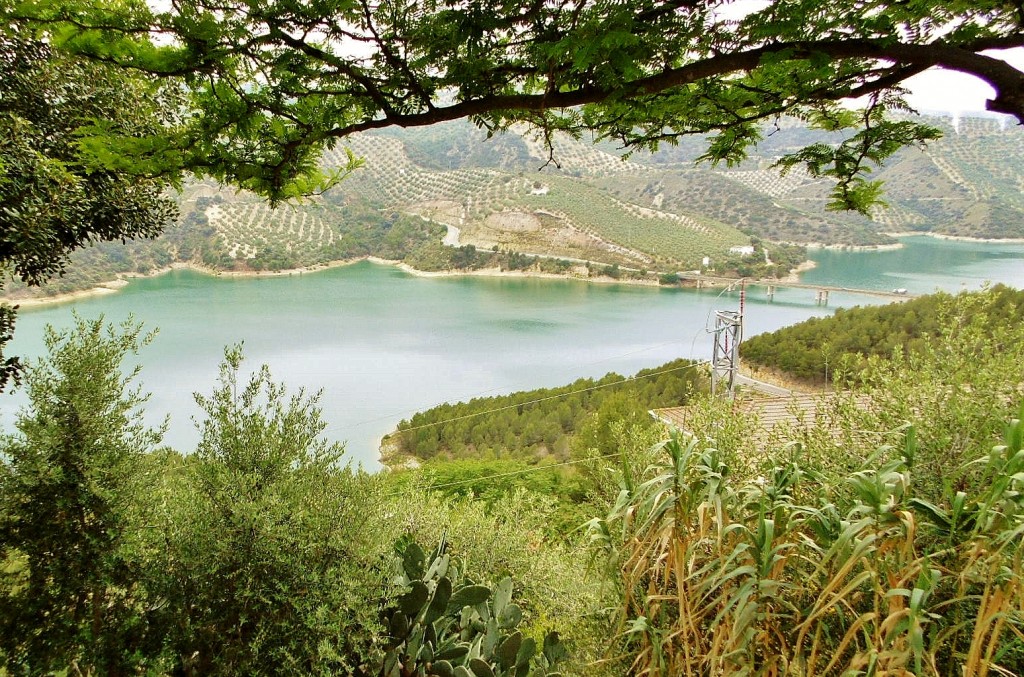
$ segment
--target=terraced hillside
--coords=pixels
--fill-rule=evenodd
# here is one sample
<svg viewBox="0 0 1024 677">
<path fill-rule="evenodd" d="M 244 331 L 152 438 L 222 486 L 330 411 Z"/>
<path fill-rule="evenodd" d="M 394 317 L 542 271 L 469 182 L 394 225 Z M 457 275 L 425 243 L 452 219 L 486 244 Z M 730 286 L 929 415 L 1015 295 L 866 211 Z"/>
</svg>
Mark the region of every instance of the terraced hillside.
<svg viewBox="0 0 1024 677">
<path fill-rule="evenodd" d="M 513 172 L 514 162 L 524 163 L 522 153 L 511 152 L 512 141 L 502 140 L 503 152 L 490 156 L 495 167 L 468 167 L 461 158 L 452 162 L 453 169 L 436 169 L 416 163 L 412 158 L 423 150 L 413 134 L 408 144 L 401 135 L 360 135 L 350 140 L 349 149 L 366 159 L 366 167 L 337 189 L 340 194 L 366 197 L 379 205 L 460 228 L 461 242 L 486 249 L 512 249 L 528 253 L 599 261 L 645 268 L 655 264 L 663 268 L 695 267 L 704 256 L 722 257 L 733 246 L 749 243 L 749 238 L 735 228 L 706 217 L 670 212 L 621 199 L 602 189 L 595 179 L 644 171 L 642 167 L 569 139 L 560 139 L 555 150 L 573 160 L 550 172 L 524 166 Z M 545 151 L 539 141 L 519 139 L 534 165 L 543 164 Z M 339 163 L 345 155 L 338 149 L 324 159 L 328 165 Z M 462 124 L 463 132 L 472 135 L 477 130 Z"/>
<path fill-rule="evenodd" d="M 259 255 L 269 250 L 284 251 L 304 260 L 316 259 L 318 253 L 332 245 L 336 236 L 334 229 L 329 223 L 332 209 L 319 204 L 306 206 L 284 205 L 272 210 L 263 200 L 250 197 L 246 199 L 212 204 L 205 210 L 205 217 L 215 230 L 229 258 L 255 259 Z"/>
<path fill-rule="evenodd" d="M 930 146 L 926 153 L 911 151 L 901 154 L 898 163 L 892 163 L 879 175 L 893 185 L 891 202 L 910 213 L 911 229 L 975 237 L 1024 237 L 1024 133 L 1016 126 L 1008 126 L 996 119 L 965 118 L 954 128 L 949 122 L 935 125 L 943 128 L 945 135 L 941 141 Z"/>
<path fill-rule="evenodd" d="M 687 139 L 652 154 L 637 153 L 624 160 L 615 144 L 557 136 L 551 149 L 530 134 L 509 133 L 491 138 L 467 122 L 452 122 L 425 129 L 393 130 L 347 138 L 347 147 L 366 160 L 365 167 L 321 197 L 272 210 L 257 197 L 224 189 L 209 181 L 190 184 L 180 197 L 181 216 L 157 241 L 102 246 L 77 254 L 68 275 L 49 289 L 65 292 L 127 273 L 143 273 L 178 261 L 200 263 L 215 269 L 277 270 L 372 254 L 438 269 L 503 265 L 491 252 L 537 255 L 567 271 L 573 259 L 653 273 L 695 268 L 704 257 L 738 266 L 730 247 L 756 242 L 868 245 L 890 242 L 887 232 L 911 231 L 982 237 L 1024 237 L 1024 131 L 993 118 L 927 119 L 946 135 L 925 149 L 905 149 L 876 174 L 886 181 L 888 208 L 877 209 L 872 219 L 825 210 L 829 184 L 796 170 L 782 177 L 773 166 L 782 155 L 813 142 L 837 143 L 841 137 L 813 132 L 793 120 L 782 120 L 740 167 L 726 168 L 694 163 L 704 148 L 702 139 Z M 442 245 L 446 225 L 459 229 L 457 244 L 477 248 L 457 254 Z M 345 151 L 343 146 L 324 156 L 325 165 L 338 165 Z M 794 253 L 768 252 L 770 259 L 792 261 Z M 748 272 L 758 261 L 743 261 Z"/>
<path fill-rule="evenodd" d="M 607 142 L 595 144 L 558 135 L 550 150 L 536 137 L 508 135 L 485 141 L 483 133 L 466 123 L 449 123 L 427 131 L 392 130 L 385 139 L 366 137 L 352 140 L 352 149 L 367 158 L 368 169 L 354 182 L 386 204 L 438 218 L 467 229 L 467 241 L 489 246 L 527 244 L 519 232 L 496 233 L 493 226 L 535 217 L 544 223 L 544 215 L 530 215 L 528 209 L 537 205 L 520 201 L 520 178 L 532 185 L 550 185 L 557 179 L 576 180 L 578 195 L 587 195 L 589 224 L 580 223 L 577 213 L 562 219 L 578 231 L 658 260 L 686 261 L 697 249 L 713 249 L 736 237 L 723 235 L 730 226 L 762 240 L 801 243 L 867 245 L 891 242 L 886 232 L 914 231 L 982 237 L 1023 237 L 1024 132 L 997 119 L 965 118 L 956 125 L 946 117 L 927 119 L 946 134 L 924 150 L 908 148 L 876 173 L 887 182 L 887 207 L 877 209 L 871 218 L 827 211 L 829 183 L 795 169 L 783 177 L 773 166 L 780 157 L 812 142 L 839 142 L 842 136 L 813 132 L 794 120 L 781 120 L 743 165 L 731 169 L 694 163 L 703 148 L 701 139 L 688 139 L 653 154 L 637 153 L 622 161 L 622 150 Z M 652 209 L 669 222 L 699 224 L 724 236 L 719 242 L 697 240 L 666 251 L 667 241 L 652 219 L 642 223 L 629 218 Z M 584 185 L 611 197 L 626 214 L 614 213 Z M 554 243 L 567 239 L 563 229 L 546 233 Z M 639 227 L 654 228 L 648 241 L 635 237 Z M 514 215 L 526 208 L 525 217 Z"/>
</svg>

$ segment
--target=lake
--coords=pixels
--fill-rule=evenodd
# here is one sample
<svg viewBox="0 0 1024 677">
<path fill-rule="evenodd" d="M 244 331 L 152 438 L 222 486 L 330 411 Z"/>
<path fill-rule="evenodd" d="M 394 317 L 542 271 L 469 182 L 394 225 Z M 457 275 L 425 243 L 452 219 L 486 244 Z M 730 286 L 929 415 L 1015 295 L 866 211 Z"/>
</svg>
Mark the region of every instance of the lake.
<svg viewBox="0 0 1024 677">
<path fill-rule="evenodd" d="M 267 362 L 276 378 L 294 389 L 321 390 L 327 437 L 345 442 L 349 457 L 369 470 L 378 469 L 377 441 L 404 418 L 438 403 L 562 384 L 612 371 L 625 375 L 681 357 L 710 358 L 714 310 L 737 309 L 737 293 L 587 283 L 582 281 L 497 277 L 416 277 L 393 267 L 365 262 L 315 273 L 263 278 L 216 277 L 185 270 L 133 281 L 120 292 L 60 305 L 21 310 L 10 354 L 40 355 L 44 325 L 70 326 L 72 312 L 119 322 L 131 315 L 160 333 L 141 355 L 143 389 L 152 394 L 146 416 L 154 425 L 171 416 L 166 443 L 189 452 L 199 438 L 192 418 L 200 414 L 191 394 L 211 392 L 224 346 L 242 341 L 250 369 Z M 901 250 L 875 252 L 817 251 L 810 254 L 819 266 L 803 275 L 804 283 L 886 290 L 903 287 L 914 293 L 979 287 L 986 279 L 1024 288 L 1024 244 L 978 244 L 909 237 Z M 832 293 L 829 307 L 816 306 L 812 290 L 779 290 L 770 304 L 760 288 L 748 290 L 745 333 L 749 336 L 834 311 L 836 307 L 880 302 L 876 297 Z M 0 396 L 0 422 L 7 430 L 23 399 L 18 393 Z"/>
</svg>

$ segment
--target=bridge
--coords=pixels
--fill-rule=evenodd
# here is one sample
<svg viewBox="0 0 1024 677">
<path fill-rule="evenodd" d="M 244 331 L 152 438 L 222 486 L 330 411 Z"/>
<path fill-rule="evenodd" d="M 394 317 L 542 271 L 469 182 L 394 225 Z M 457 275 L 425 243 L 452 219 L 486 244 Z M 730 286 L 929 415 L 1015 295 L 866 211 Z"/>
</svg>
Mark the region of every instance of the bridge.
<svg viewBox="0 0 1024 677">
<path fill-rule="evenodd" d="M 870 296 L 895 300 L 906 300 L 917 296 L 902 290 L 894 290 L 888 291 L 825 285 L 808 284 L 797 282 L 773 281 L 751 281 L 689 273 L 677 273 L 680 280 L 695 283 L 698 289 L 705 286 L 735 288 L 744 283 L 748 287 L 765 287 L 767 299 L 772 300 L 777 289 L 805 289 L 815 292 L 815 302 L 820 305 L 827 305 L 830 292 L 838 292 Z"/>
</svg>

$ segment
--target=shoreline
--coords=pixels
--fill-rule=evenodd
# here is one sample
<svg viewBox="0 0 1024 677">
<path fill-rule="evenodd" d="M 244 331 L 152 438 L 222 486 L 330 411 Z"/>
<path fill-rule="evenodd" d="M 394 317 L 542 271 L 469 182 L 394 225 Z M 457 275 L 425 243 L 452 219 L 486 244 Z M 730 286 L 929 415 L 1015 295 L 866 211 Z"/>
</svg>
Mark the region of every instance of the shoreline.
<svg viewBox="0 0 1024 677">
<path fill-rule="evenodd" d="M 907 232 L 883 233 L 891 237 L 929 237 L 940 240 L 963 242 L 970 243 L 993 244 L 1024 244 L 1024 238 L 984 238 L 968 236 L 949 235 L 940 233 L 920 232 L 909 231 Z"/>
<path fill-rule="evenodd" d="M 245 278 L 280 277 L 313 273 L 356 264 L 364 261 L 379 265 L 393 266 L 415 277 L 428 278 L 460 277 L 529 278 L 578 281 L 601 284 L 621 284 L 652 287 L 663 286 L 655 279 L 620 279 L 603 276 L 586 277 L 572 274 L 547 273 L 534 271 L 514 271 L 491 268 L 467 270 L 425 271 L 414 268 L 405 262 L 369 255 L 350 259 L 340 260 L 296 268 L 273 271 L 220 271 L 192 262 L 177 262 L 144 274 L 138 273 L 119 273 L 117 278 L 97 284 L 93 288 L 49 296 L 15 298 L 9 297 L 0 297 L 0 303 L 27 308 L 74 302 L 82 299 L 114 293 L 128 285 L 130 280 L 152 278 L 178 270 L 189 270 L 214 277 Z"/>
<path fill-rule="evenodd" d="M 555 280 L 574 280 L 591 283 L 604 284 L 622 284 L 638 286 L 651 286 L 656 287 L 663 286 L 655 279 L 620 279 L 604 276 L 585 277 L 580 275 L 522 271 L 516 270 L 503 270 L 499 268 L 485 268 L 466 270 L 434 271 L 424 271 L 416 269 L 404 262 L 392 261 L 368 257 L 364 259 L 374 263 L 393 265 L 412 276 L 424 278 L 467 277 L 512 278 L 550 279 Z"/>
<path fill-rule="evenodd" d="M 425 271 L 417 269 L 404 262 L 370 255 L 275 271 L 220 271 L 195 262 L 176 262 L 148 273 L 119 273 L 116 278 L 98 284 L 91 288 L 49 296 L 25 297 L 21 298 L 0 296 L 0 303 L 29 308 L 67 303 L 117 292 L 129 284 L 130 280 L 156 277 L 177 270 L 190 270 L 215 277 L 248 278 L 293 276 L 352 265 L 364 261 L 380 265 L 394 266 L 410 275 L 423 278 L 463 277 L 526 278 L 579 281 L 598 284 L 619 284 L 650 287 L 662 287 L 657 279 L 626 279 L 603 276 L 586 277 L 578 274 L 502 270 L 498 268 L 463 270 Z M 883 233 L 890 237 L 929 237 L 942 240 L 987 244 L 1024 244 L 1024 238 L 980 238 L 908 231 Z M 892 244 L 870 245 L 825 245 L 817 243 L 799 244 L 810 250 L 830 250 L 860 252 L 889 251 L 904 247 L 902 242 Z M 791 283 L 798 282 L 801 274 L 815 268 L 817 264 L 808 258 L 782 278 L 751 280 L 751 284 Z"/>
<path fill-rule="evenodd" d="M 780 283 L 798 283 L 800 280 L 800 275 L 817 267 L 817 263 L 815 261 L 808 259 L 793 269 L 785 276 L 777 281 Z"/>
<path fill-rule="evenodd" d="M 272 271 L 222 271 L 210 268 L 201 264 L 189 262 L 176 262 L 147 273 L 119 273 L 117 278 L 97 284 L 92 288 L 50 296 L 28 297 L 20 298 L 0 297 L 0 303 L 26 308 L 67 303 L 95 296 L 101 296 L 116 292 L 127 286 L 132 279 L 141 279 L 154 278 L 178 270 L 189 270 L 214 277 L 253 278 L 264 277 L 279 277 L 319 272 L 328 269 L 347 266 L 366 260 L 383 265 L 396 265 L 400 262 L 368 256 L 354 259 L 334 261 L 291 269 Z"/>
<path fill-rule="evenodd" d="M 898 242 L 897 243 L 870 245 L 848 245 L 844 244 L 826 245 L 818 243 L 807 243 L 800 245 L 809 250 L 841 251 L 858 252 L 868 252 L 891 251 L 898 250 L 904 247 L 903 243 Z M 893 236 L 887 233 L 886 235 Z"/>
</svg>

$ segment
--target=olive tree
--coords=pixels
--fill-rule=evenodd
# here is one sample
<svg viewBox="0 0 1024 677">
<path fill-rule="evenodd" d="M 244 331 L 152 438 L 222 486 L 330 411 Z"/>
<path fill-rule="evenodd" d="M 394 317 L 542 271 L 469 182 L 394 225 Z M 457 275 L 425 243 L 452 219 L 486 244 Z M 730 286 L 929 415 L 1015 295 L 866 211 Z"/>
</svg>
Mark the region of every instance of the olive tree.
<svg viewBox="0 0 1024 677">
<path fill-rule="evenodd" d="M 198 423 L 202 439 L 187 464 L 186 478 L 166 516 L 167 558 L 153 577 L 167 602 L 160 624 L 167 629 L 172 663 L 199 674 L 332 674 L 354 668 L 367 654 L 377 621 L 376 602 L 385 587 L 376 566 L 380 554 L 375 536 L 375 495 L 368 479 L 340 464 L 343 448 L 320 437 L 324 429 L 316 396 L 288 395 L 283 386 L 274 383 L 265 365 L 247 378 L 243 373 L 241 348 L 227 348 L 218 383 L 211 395 L 195 395 L 206 417 Z"/>
<path fill-rule="evenodd" d="M 0 438 L 0 663 L 12 674 L 44 674 L 72 668 L 114 674 L 130 671 L 143 661 L 145 592 L 139 585 L 139 563 L 134 550 L 146 488 L 144 457 L 158 445 L 163 432 L 145 426 L 140 408 L 147 399 L 132 383 L 137 370 L 123 376 L 120 364 L 149 340 L 130 320 L 119 328 L 76 318 L 75 328 L 65 331 L 47 330 L 45 341 L 49 355 L 29 367 L 24 375 L 29 404 L 16 418 L 16 432 Z"/>
</svg>

